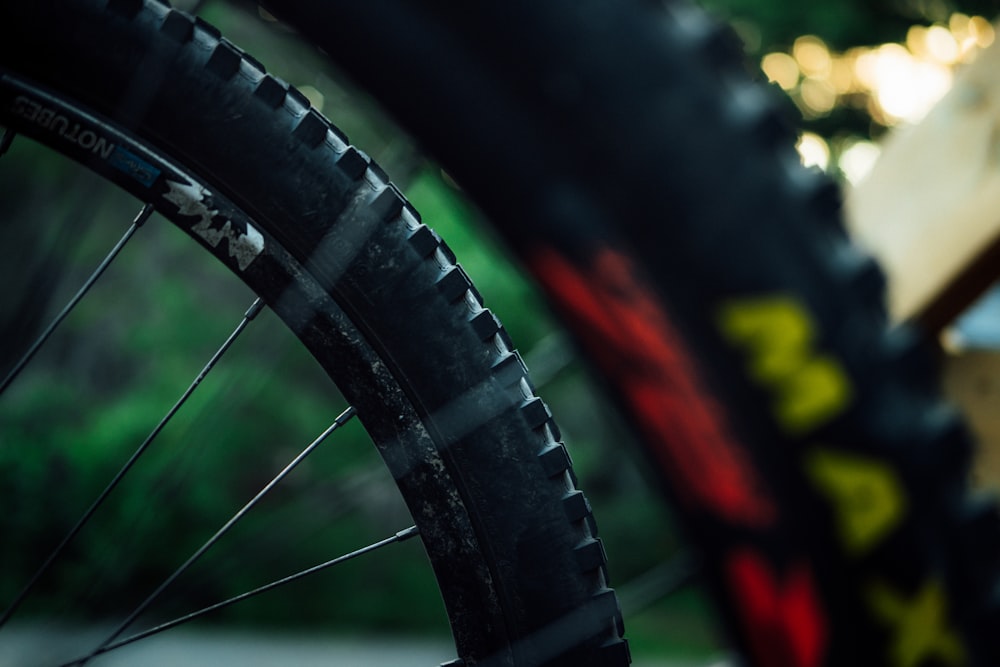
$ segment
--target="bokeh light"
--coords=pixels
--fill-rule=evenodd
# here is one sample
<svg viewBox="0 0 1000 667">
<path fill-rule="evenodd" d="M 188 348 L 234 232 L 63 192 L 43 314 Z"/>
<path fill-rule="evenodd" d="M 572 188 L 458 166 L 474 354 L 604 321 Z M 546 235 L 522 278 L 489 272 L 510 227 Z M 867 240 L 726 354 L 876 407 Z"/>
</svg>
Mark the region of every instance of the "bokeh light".
<svg viewBox="0 0 1000 667">
<path fill-rule="evenodd" d="M 840 153 L 838 165 L 846 180 L 852 184 L 856 184 L 870 172 L 881 153 L 881 149 L 873 142 L 861 140 L 851 142 Z"/>
<path fill-rule="evenodd" d="M 809 132 L 804 132 L 800 137 L 796 147 L 800 155 L 805 166 L 811 167 L 814 166 L 824 170 L 828 167 L 830 159 L 830 150 L 826 141 L 817 134 Z"/>
<path fill-rule="evenodd" d="M 823 40 L 811 35 L 799 37 L 787 52 L 775 51 L 762 56 L 761 66 L 766 76 L 788 93 L 807 119 L 821 118 L 841 107 L 851 107 L 865 110 L 875 123 L 884 127 L 918 122 L 951 87 L 955 68 L 974 59 L 980 50 L 992 44 L 995 39 L 995 29 L 985 17 L 954 13 L 947 21 L 928 25 L 914 25 L 908 31 L 904 42 L 853 48 L 841 53 L 831 50 Z M 848 142 L 834 151 L 820 135 L 810 134 L 799 141 L 800 154 L 805 163 L 826 168 L 836 166 L 848 181 L 854 181 L 870 168 L 878 149 L 869 142 Z"/>
</svg>

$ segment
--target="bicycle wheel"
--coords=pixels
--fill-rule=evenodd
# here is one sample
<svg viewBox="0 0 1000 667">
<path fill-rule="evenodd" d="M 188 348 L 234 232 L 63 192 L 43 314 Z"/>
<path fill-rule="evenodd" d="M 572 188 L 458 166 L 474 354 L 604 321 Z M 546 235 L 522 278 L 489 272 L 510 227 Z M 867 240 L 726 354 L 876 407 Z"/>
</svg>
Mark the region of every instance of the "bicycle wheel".
<svg viewBox="0 0 1000 667">
<path fill-rule="evenodd" d="M 535 396 L 518 353 L 442 240 L 427 226 L 376 166 L 290 88 L 204 23 L 159 2 L 59 2 L 11 4 L 0 10 L 0 123 L 81 163 L 156 208 L 237 274 L 291 329 L 335 381 L 371 435 L 411 511 L 441 588 L 459 655 L 456 665 L 624 664 L 628 661 L 615 594 L 607 585 L 604 553 L 586 497 L 576 487 L 569 459 L 547 406 Z M 23 48 L 29 39 L 37 59 Z"/>
<path fill-rule="evenodd" d="M 853 248 L 838 222 L 839 198 L 835 185 L 800 166 L 782 104 L 746 77 L 734 38 L 685 3 L 602 0 L 463 4 L 374 0 L 364 3 L 287 0 L 272 9 L 327 51 L 429 148 L 502 231 L 560 310 L 645 441 L 650 467 L 660 475 L 703 556 L 711 585 L 736 645 L 757 665 L 991 665 L 1000 661 L 993 625 L 997 616 L 998 522 L 994 503 L 973 501 L 965 487 L 971 444 L 960 421 L 938 397 L 931 357 L 910 331 L 888 328 L 882 303 L 883 278 L 875 265 Z"/>
</svg>

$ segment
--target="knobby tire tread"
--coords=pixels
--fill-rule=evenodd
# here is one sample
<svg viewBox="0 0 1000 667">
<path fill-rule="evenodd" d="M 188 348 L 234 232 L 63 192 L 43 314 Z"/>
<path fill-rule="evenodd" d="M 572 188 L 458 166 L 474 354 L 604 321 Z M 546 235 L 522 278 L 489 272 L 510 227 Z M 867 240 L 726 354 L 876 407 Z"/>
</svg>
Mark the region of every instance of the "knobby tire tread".
<svg viewBox="0 0 1000 667">
<path fill-rule="evenodd" d="M 205 23 L 156 1 L 112 0 L 108 2 L 36 2 L 0 9 L 0 66 L 12 90 L 12 76 L 78 104 L 205 181 L 202 202 L 233 222 L 244 213 L 243 229 L 258 228 L 266 251 L 248 263 L 233 250 L 234 238 L 214 246 L 195 236 L 263 296 L 331 373 L 372 434 L 413 513 L 438 576 L 461 656 L 468 665 L 615 665 L 629 662 L 616 597 L 608 585 L 605 557 L 586 496 L 576 488 L 570 460 L 548 408 L 534 395 L 525 367 L 497 318 L 489 311 L 447 247 L 373 163 L 293 89 Z M 129 190 L 158 203 L 162 213 L 191 232 L 190 210 L 164 203 L 162 178 L 149 185 L 78 151 L 34 105 L 6 97 L 5 122 L 83 161 Z M 421 422 L 412 425 L 393 412 L 398 397 L 366 397 L 367 384 L 388 371 Z M 345 359 L 337 351 L 350 350 L 358 333 L 376 354 Z M 19 45 L 26 33 L 46 58 L 27 58 Z M 337 330 L 345 312 L 355 329 Z"/>
<path fill-rule="evenodd" d="M 651 466 L 662 474 L 702 552 L 727 626 L 752 665 L 998 665 L 1000 644 L 996 632 L 1000 525 L 994 501 L 979 501 L 967 489 L 972 444 L 960 418 L 940 399 L 933 356 L 915 332 L 888 326 L 883 302 L 884 278 L 872 260 L 852 246 L 841 225 L 839 191 L 826 177 L 802 168 L 792 146 L 795 132 L 779 95 L 749 78 L 734 35 L 682 1 L 626 0 L 526 0 L 456 6 L 432 0 L 405 3 L 286 0 L 272 10 L 321 46 L 427 146 L 500 229 L 574 327 L 585 351 L 620 396 L 641 397 L 642 374 L 626 368 L 651 359 L 616 341 L 637 306 L 653 317 L 637 317 L 633 334 L 658 321 L 664 351 L 684 360 L 686 386 L 673 375 L 662 389 L 664 412 L 677 386 L 685 386 L 715 427 L 714 437 L 737 443 L 733 469 L 762 483 L 746 495 L 778 516 L 766 530 L 717 513 L 726 484 L 696 503 L 682 493 L 700 482 L 684 471 L 706 440 L 684 435 L 705 428 L 694 409 L 674 411 L 673 440 L 650 430 L 657 418 L 629 397 L 621 401 L 651 449 Z M 804 427 L 781 421 L 791 375 L 754 370 L 768 337 L 724 333 L 719 319 L 735 305 L 755 314 L 781 312 L 802 335 L 788 350 L 826 368 L 846 394 L 837 412 Z M 892 517 L 876 540 L 863 531 L 847 536 L 841 522 L 857 519 L 839 482 L 850 465 L 869 472 L 892 501 L 878 508 Z M 902 621 L 926 602 L 931 620 L 913 627 Z"/>
</svg>

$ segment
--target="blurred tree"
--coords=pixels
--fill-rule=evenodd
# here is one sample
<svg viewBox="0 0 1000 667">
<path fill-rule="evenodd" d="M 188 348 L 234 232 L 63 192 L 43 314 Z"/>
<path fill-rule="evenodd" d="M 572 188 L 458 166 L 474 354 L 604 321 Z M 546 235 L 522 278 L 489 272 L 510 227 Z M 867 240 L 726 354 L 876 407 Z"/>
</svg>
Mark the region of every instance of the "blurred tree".
<svg viewBox="0 0 1000 667">
<path fill-rule="evenodd" d="M 913 23 L 942 21 L 955 11 L 980 14 L 993 18 L 999 9 L 993 0 L 818 0 L 811 2 L 793 2 L 789 0 L 701 0 L 704 6 L 726 18 L 740 22 L 755 34 L 748 45 L 753 53 L 762 53 L 768 50 L 786 48 L 798 37 L 805 34 L 819 35 L 833 48 L 841 50 L 854 46 L 875 44 L 902 40 Z"/>
</svg>

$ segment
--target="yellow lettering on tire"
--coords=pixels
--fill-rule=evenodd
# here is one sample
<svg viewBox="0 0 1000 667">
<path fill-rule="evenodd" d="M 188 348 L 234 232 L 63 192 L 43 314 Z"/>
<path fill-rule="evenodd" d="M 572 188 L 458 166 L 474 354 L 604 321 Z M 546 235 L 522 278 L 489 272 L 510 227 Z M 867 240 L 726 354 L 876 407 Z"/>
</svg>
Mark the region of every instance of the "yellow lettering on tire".
<svg viewBox="0 0 1000 667">
<path fill-rule="evenodd" d="M 732 302 L 722 308 L 718 320 L 723 335 L 732 342 L 746 349 L 748 353 L 748 371 L 755 380 L 772 393 L 775 418 L 787 433 L 799 435 L 823 425 L 847 407 L 851 397 L 850 383 L 838 360 L 831 356 L 818 353 L 815 349 L 814 325 L 807 311 L 793 299 L 786 297 L 766 297 L 751 300 Z"/>
<path fill-rule="evenodd" d="M 939 582 L 930 580 L 916 594 L 908 598 L 881 582 L 876 583 L 868 588 L 867 598 L 875 615 L 891 627 L 892 639 L 889 646 L 889 664 L 893 667 L 914 667 L 930 663 L 957 667 L 965 664 L 965 651 L 957 635 L 948 625 L 946 610 L 946 600 L 943 589 Z"/>
<path fill-rule="evenodd" d="M 818 448 L 806 453 L 805 464 L 807 474 L 816 486 L 831 501 L 839 534 L 846 553 L 856 557 L 871 549 L 900 523 L 907 510 L 907 500 L 894 469 L 882 461 L 846 452 Z"/>
</svg>

